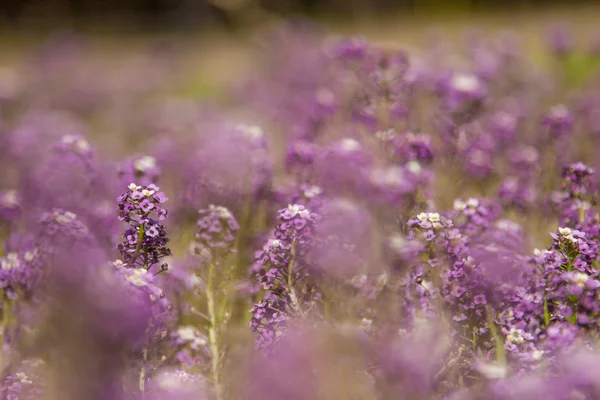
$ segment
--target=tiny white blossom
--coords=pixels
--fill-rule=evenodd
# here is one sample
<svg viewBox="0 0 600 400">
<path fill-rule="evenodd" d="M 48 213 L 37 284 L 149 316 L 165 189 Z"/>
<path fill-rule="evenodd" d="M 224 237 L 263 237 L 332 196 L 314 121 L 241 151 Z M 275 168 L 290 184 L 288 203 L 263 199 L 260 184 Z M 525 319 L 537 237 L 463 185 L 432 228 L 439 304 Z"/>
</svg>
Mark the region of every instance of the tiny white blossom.
<svg viewBox="0 0 600 400">
<path fill-rule="evenodd" d="M 4 193 L 4 194 L 0 200 L 1 204 L 2 204 L 7 207 L 13 208 L 19 205 L 19 198 L 18 194 L 16 190 L 9 190 Z"/>
<path fill-rule="evenodd" d="M 24 259 L 26 262 L 30 262 L 34 260 L 38 255 L 38 253 L 37 248 L 36 250 L 30 251 L 26 251 L 24 255 Z"/>
<path fill-rule="evenodd" d="M 434 222 L 439 222 L 440 220 L 440 214 L 438 213 L 428 213 L 427 216 L 429 220 L 429 221 Z"/>
<path fill-rule="evenodd" d="M 457 199 L 454 201 L 453 208 L 457 211 L 462 211 L 466 209 L 467 205 L 466 203 L 459 199 Z"/>
<path fill-rule="evenodd" d="M 91 146 L 88 141 L 82 138 L 79 138 L 74 144 L 76 150 L 80 153 L 86 153 L 90 151 L 91 147 Z"/>
<path fill-rule="evenodd" d="M 74 135 L 66 134 L 68 135 L 64 135 L 61 139 L 61 143 L 68 145 L 72 145 L 77 139 L 78 138 Z"/>
<path fill-rule="evenodd" d="M 564 236 L 567 236 L 571 234 L 572 232 L 570 228 L 566 228 L 560 227 L 558 229 L 560 234 Z"/>
<path fill-rule="evenodd" d="M 559 227 L 558 229 L 560 234 L 567 240 L 573 243 L 577 243 L 577 239 L 574 237 L 571 229 L 567 227 L 568 228 Z"/>
<path fill-rule="evenodd" d="M 480 82 L 477 76 L 470 74 L 464 73 L 460 73 L 454 75 L 451 80 L 451 87 L 460 92 L 474 92 L 480 88 Z"/>
<path fill-rule="evenodd" d="M 143 286 L 147 286 L 147 282 L 143 278 L 144 276 L 147 272 L 147 270 L 142 268 L 137 268 L 139 269 L 133 269 L 127 277 L 126 279 L 135 286 L 141 287 Z"/>
<path fill-rule="evenodd" d="M 418 220 L 423 222 L 427 220 L 428 220 L 428 214 L 423 212 L 419 214 L 418 213 L 417 218 Z"/>
<path fill-rule="evenodd" d="M 322 193 L 322 189 L 320 187 L 316 186 L 310 186 L 309 188 L 304 191 L 304 196 L 308 198 L 312 198 Z"/>
<path fill-rule="evenodd" d="M 515 328 L 511 328 L 510 333 L 507 335 L 507 339 L 512 342 L 517 344 L 521 344 L 524 342 L 524 338 L 522 334 L 522 330 L 520 329 Z"/>
<path fill-rule="evenodd" d="M 138 186 L 134 183 L 130 183 L 128 186 L 128 187 L 131 191 L 135 191 L 141 188 L 142 187 Z"/>
<path fill-rule="evenodd" d="M 221 206 L 216 206 L 211 204 L 210 206 L 209 204 L 209 209 L 212 211 L 216 211 L 220 217 L 225 219 L 233 217 L 232 213 L 226 208 Z"/>
<path fill-rule="evenodd" d="M 576 272 L 571 276 L 571 281 L 580 287 L 585 287 L 586 282 L 589 280 L 589 275 L 580 272 Z"/>
<path fill-rule="evenodd" d="M 144 189 L 143 191 L 142 189 L 142 194 L 146 197 L 152 196 L 155 192 L 156 191 L 152 190 Z"/>
<path fill-rule="evenodd" d="M 33 382 L 29 377 L 29 376 L 22 372 L 18 372 L 15 374 L 18 379 L 19 379 L 20 383 L 25 384 L 33 384 Z"/>
<path fill-rule="evenodd" d="M 263 138 L 264 134 L 262 130 L 259 126 L 243 125 L 238 125 L 237 128 L 238 131 L 242 132 L 245 137 L 250 140 L 250 141 L 255 142 Z"/>
<path fill-rule="evenodd" d="M 360 325 L 360 329 L 368 332 L 371 328 L 373 323 L 372 319 L 364 318 L 361 321 Z"/>
<path fill-rule="evenodd" d="M 142 156 L 134 161 L 134 168 L 139 171 L 143 172 L 156 167 L 156 160 L 154 157 L 150 156 Z"/>
<path fill-rule="evenodd" d="M 499 365 L 490 363 L 478 362 L 476 366 L 477 371 L 481 373 L 484 376 L 489 379 L 501 379 L 505 378 L 508 374 L 507 367 L 503 365 Z"/>
<path fill-rule="evenodd" d="M 421 173 L 422 172 L 422 168 L 420 163 L 418 161 L 414 160 L 410 161 L 406 164 L 406 166 L 407 170 L 417 175 Z"/>
<path fill-rule="evenodd" d="M 479 206 L 479 202 L 478 199 L 474 198 L 469 198 L 466 203 L 467 206 L 473 208 L 475 208 Z"/>
<path fill-rule="evenodd" d="M 14 253 L 8 253 L 4 258 L 0 259 L 0 266 L 2 270 L 6 270 L 6 271 L 14 269 L 14 268 L 19 267 L 20 263 L 19 262 L 18 254 L 13 252 Z"/>
<path fill-rule="evenodd" d="M 345 138 L 341 140 L 340 140 L 339 144 L 341 149 L 348 152 L 353 152 L 359 150 L 361 147 L 360 143 L 354 139 L 349 138 Z"/>
<path fill-rule="evenodd" d="M 196 329 L 191 326 L 182 326 L 184 327 L 180 327 L 177 331 L 177 336 L 183 340 L 189 341 L 193 341 L 197 337 L 197 333 Z"/>
<path fill-rule="evenodd" d="M 532 358 L 537 361 L 539 361 L 542 357 L 544 353 L 544 351 L 542 350 L 537 350 L 532 353 Z"/>
</svg>

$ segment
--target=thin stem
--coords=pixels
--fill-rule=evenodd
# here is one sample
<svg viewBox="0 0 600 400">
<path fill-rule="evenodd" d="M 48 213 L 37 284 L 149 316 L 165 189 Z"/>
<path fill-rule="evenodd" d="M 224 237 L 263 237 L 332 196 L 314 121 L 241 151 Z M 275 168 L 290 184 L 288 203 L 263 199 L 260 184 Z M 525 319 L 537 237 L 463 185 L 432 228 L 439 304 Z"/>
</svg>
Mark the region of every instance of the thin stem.
<svg viewBox="0 0 600 400">
<path fill-rule="evenodd" d="M 293 284 L 293 270 L 295 263 L 296 248 L 295 247 L 295 239 L 292 244 L 291 253 L 291 257 L 290 261 L 288 265 L 287 278 L 287 284 L 290 297 L 294 310 L 303 317 L 304 314 L 300 306 L 299 301 L 294 289 Z"/>
<path fill-rule="evenodd" d="M 145 368 L 148 357 L 147 348 L 143 348 L 143 362 L 140 370 L 139 381 L 139 388 L 143 399 L 144 397 L 145 399 L 145 388 L 146 370 Z"/>
<path fill-rule="evenodd" d="M 207 305 L 210 323 L 209 332 L 209 341 L 211 352 L 211 365 L 214 387 L 217 400 L 223 400 L 223 389 L 221 384 L 219 367 L 220 358 L 217 334 L 217 319 L 214 295 L 213 290 L 215 270 L 215 264 L 211 263 L 209 267 L 209 272 L 206 287 Z"/>
<path fill-rule="evenodd" d="M 8 300 L 5 296 L 2 306 L 2 324 L 0 327 L 0 333 L 2 336 L 2 343 L 5 343 L 6 341 L 7 332 L 9 331 L 10 318 L 11 314 L 10 305 L 10 300 Z"/>
<path fill-rule="evenodd" d="M 142 222 L 138 230 L 138 239 L 136 247 L 136 249 L 133 255 L 132 254 L 131 266 L 134 266 L 133 265 L 139 256 L 142 249 L 143 240 L 145 232 L 145 226 Z"/>
</svg>

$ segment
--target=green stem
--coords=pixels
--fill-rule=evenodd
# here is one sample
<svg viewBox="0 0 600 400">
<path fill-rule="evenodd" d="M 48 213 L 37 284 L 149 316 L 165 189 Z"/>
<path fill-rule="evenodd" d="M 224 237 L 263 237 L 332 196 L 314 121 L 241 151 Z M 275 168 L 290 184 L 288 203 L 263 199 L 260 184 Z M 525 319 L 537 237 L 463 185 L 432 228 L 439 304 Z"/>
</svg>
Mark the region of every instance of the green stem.
<svg viewBox="0 0 600 400">
<path fill-rule="evenodd" d="M 213 383 L 217 400 L 223 400 L 223 389 L 221 385 L 219 366 L 220 358 L 217 334 L 217 319 L 214 295 L 213 290 L 215 270 L 215 266 L 212 262 L 209 267 L 209 270 L 206 287 L 207 305 L 210 323 L 209 332 L 209 343 L 211 351 L 211 366 L 213 378 Z"/>
<path fill-rule="evenodd" d="M 492 312 L 489 306 L 487 310 L 488 324 L 490 329 L 490 333 L 491 333 L 495 340 L 496 346 L 496 360 L 497 364 L 502 366 L 506 365 L 506 354 L 503 341 L 500 336 L 492 316 Z"/>
<path fill-rule="evenodd" d="M 141 224 L 138 230 L 138 240 L 136 245 L 136 249 L 133 255 L 132 256 L 131 267 L 133 267 L 133 265 L 139 256 L 140 253 L 142 249 L 143 240 L 145 232 L 145 225 Z M 146 265 L 143 266 L 146 267 Z"/>
<path fill-rule="evenodd" d="M 4 343 L 6 334 L 9 329 L 10 319 L 11 313 L 10 306 L 10 302 L 5 296 L 2 306 L 2 324 L 0 328 L 0 332 L 2 337 L 2 343 Z"/>
<path fill-rule="evenodd" d="M 145 399 L 145 388 L 146 370 L 145 368 L 148 357 L 147 348 L 143 348 L 143 362 L 140 370 L 139 381 L 139 388 L 143 399 L 144 397 Z"/>
<path fill-rule="evenodd" d="M 295 257 L 296 253 L 295 248 L 295 239 L 291 249 L 291 259 L 288 266 L 287 283 L 291 301 L 293 307 L 297 314 L 302 315 L 304 314 L 300 306 L 299 301 L 294 289 L 293 284 L 293 270 L 295 263 Z"/>
</svg>

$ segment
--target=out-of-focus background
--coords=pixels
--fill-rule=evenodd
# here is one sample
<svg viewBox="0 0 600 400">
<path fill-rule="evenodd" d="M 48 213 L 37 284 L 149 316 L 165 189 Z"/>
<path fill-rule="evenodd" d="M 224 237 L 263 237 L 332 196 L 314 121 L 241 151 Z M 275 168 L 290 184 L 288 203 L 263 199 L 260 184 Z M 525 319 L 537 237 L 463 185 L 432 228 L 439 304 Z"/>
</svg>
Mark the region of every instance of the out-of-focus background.
<svg viewBox="0 0 600 400">
<path fill-rule="evenodd" d="M 330 32 L 344 34 L 360 34 L 376 41 L 393 41 L 410 47 L 419 45 L 419 41 L 431 34 L 460 37 L 471 29 L 491 31 L 513 30 L 521 34 L 529 53 L 536 53 L 546 29 L 559 25 L 570 29 L 574 36 L 588 37 L 599 36 L 600 2 L 589 0 L 558 1 L 554 0 L 267 0 L 1 0 L 0 5 L 0 67 L 14 66 L 26 52 L 53 37 L 76 34 L 87 39 L 86 45 L 92 45 L 97 52 L 113 59 L 121 60 L 134 49 L 139 50 L 145 47 L 175 47 L 180 54 L 186 54 L 186 65 L 196 72 L 198 83 L 188 91 L 198 95 L 212 95 L 216 89 L 230 82 L 247 66 L 255 44 L 256 34 L 282 21 L 291 19 L 312 21 Z"/>
</svg>

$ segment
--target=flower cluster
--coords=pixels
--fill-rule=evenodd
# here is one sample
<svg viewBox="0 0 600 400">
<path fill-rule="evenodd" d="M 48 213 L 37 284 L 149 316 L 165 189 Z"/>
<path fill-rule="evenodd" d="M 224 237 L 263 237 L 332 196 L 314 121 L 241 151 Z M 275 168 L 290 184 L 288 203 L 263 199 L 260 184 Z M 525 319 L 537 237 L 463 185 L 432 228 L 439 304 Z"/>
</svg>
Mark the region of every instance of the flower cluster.
<svg viewBox="0 0 600 400">
<path fill-rule="evenodd" d="M 119 219 L 131 225 L 123 235 L 124 240 L 118 247 L 122 257 L 122 261 L 129 267 L 149 269 L 159 262 L 161 258 L 171 255 L 171 250 L 165 246 L 169 240 L 164 226 L 161 222 L 167 217 L 167 211 L 160 205 L 167 201 L 167 197 L 153 184 L 146 186 L 139 186 L 133 183 L 128 186 L 129 190 L 118 197 Z"/>
<path fill-rule="evenodd" d="M 22 370 L 17 370 L 9 374 L 5 375 L 0 391 L 5 399 L 15 400 L 19 399 L 28 400 L 41 399 L 44 395 L 45 383 L 43 379 L 39 374 L 40 365 L 43 365 L 43 360 L 25 360 L 21 362 L 19 366 Z"/>
<path fill-rule="evenodd" d="M 226 208 L 220 206 L 210 205 L 207 209 L 203 209 L 199 211 L 200 216 L 197 222 L 195 236 L 196 242 L 208 251 L 221 252 L 235 252 L 234 244 L 236 232 L 239 228 L 239 225 L 233 214 Z"/>
<path fill-rule="evenodd" d="M 319 218 L 317 214 L 311 212 L 303 206 L 294 204 L 278 211 L 279 222 L 272 239 L 268 240 L 262 251 L 256 257 L 261 271 L 257 274 L 261 284 L 268 292 L 263 300 L 254 305 L 251 311 L 253 315 L 250 325 L 252 331 L 257 334 L 257 345 L 261 348 L 268 348 L 272 346 L 282 333 L 284 329 L 284 324 L 290 315 L 302 316 L 306 307 L 314 303 L 318 298 L 318 293 L 310 280 L 311 265 L 307 258 L 314 241 L 315 225 Z"/>
</svg>

